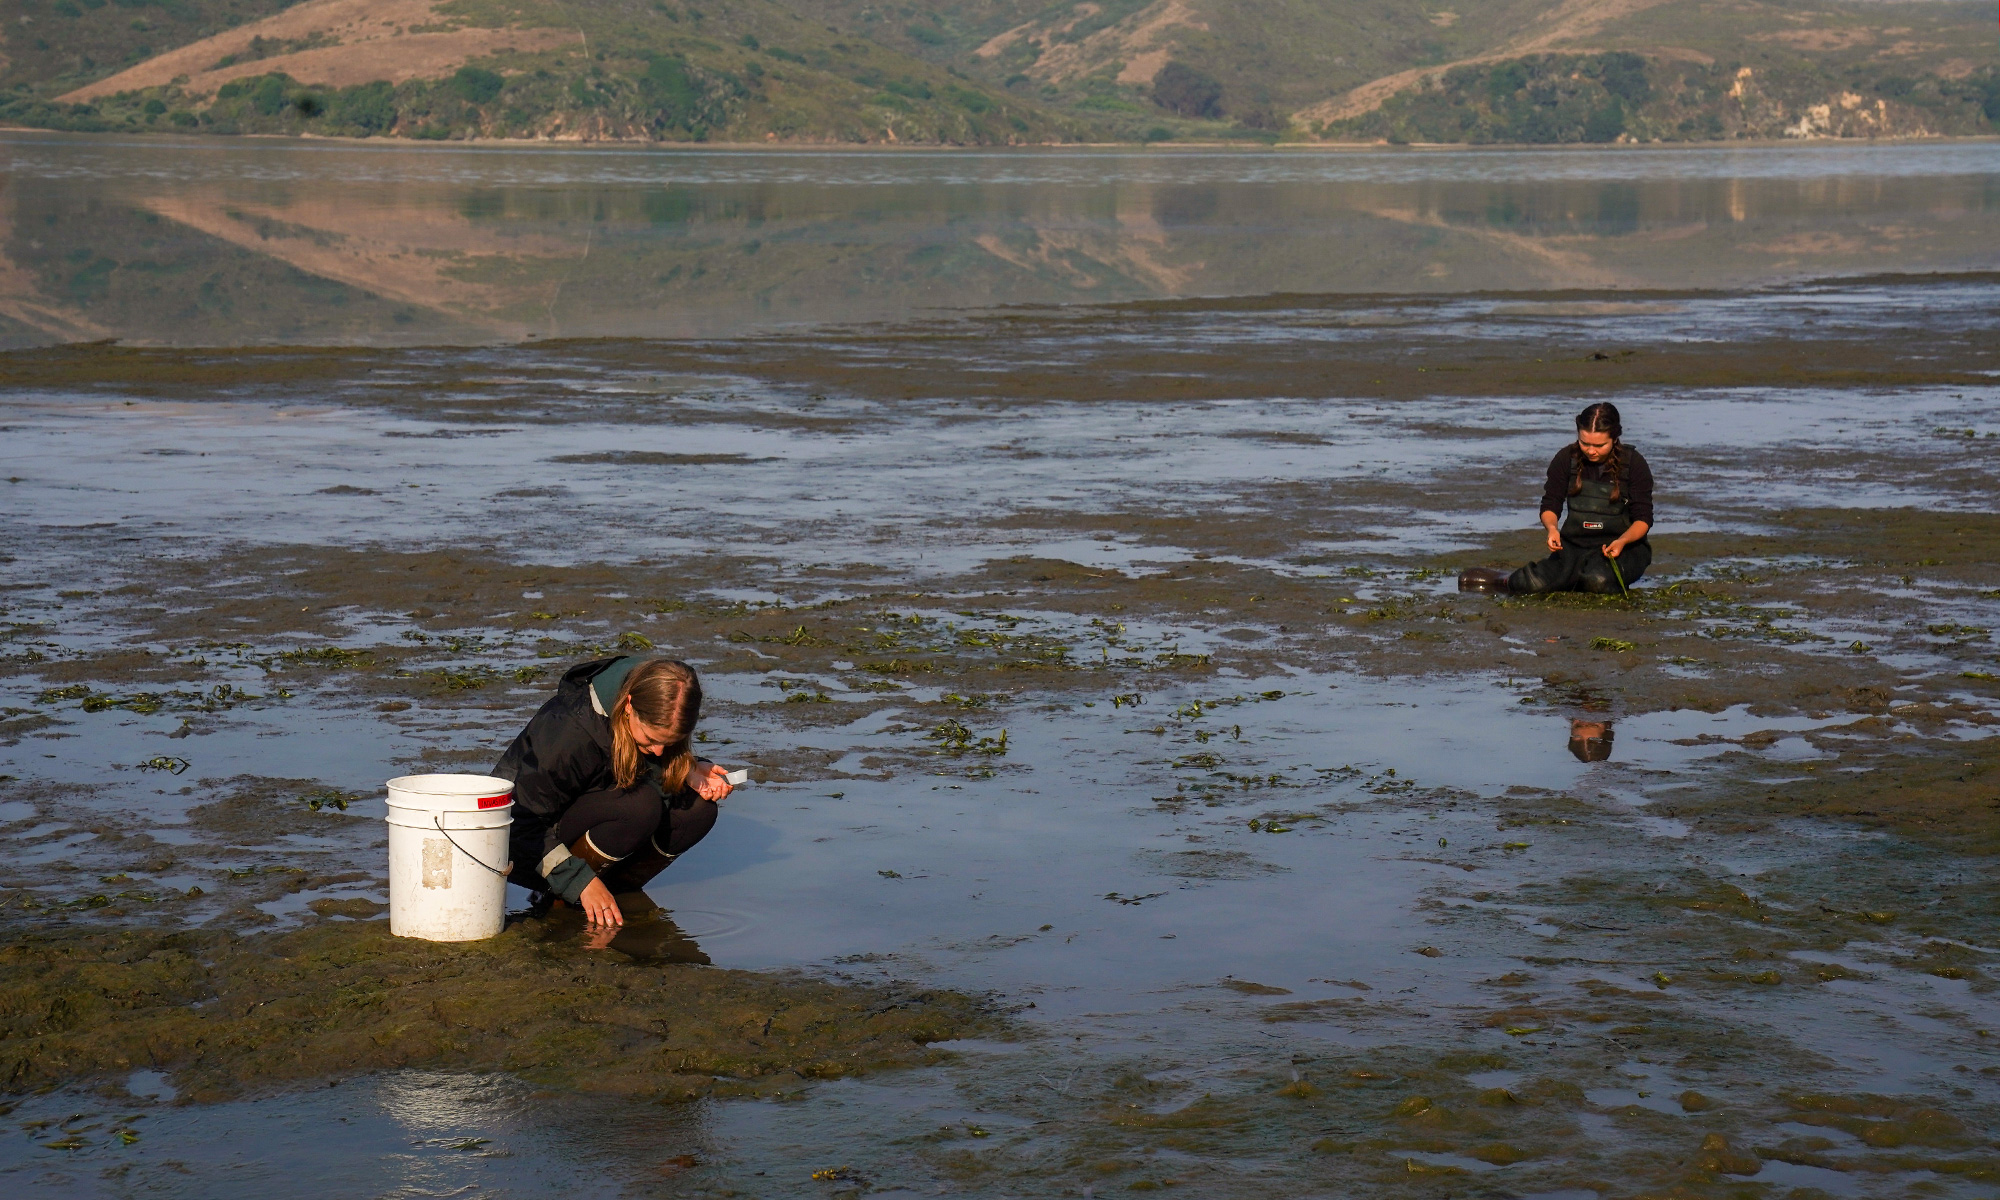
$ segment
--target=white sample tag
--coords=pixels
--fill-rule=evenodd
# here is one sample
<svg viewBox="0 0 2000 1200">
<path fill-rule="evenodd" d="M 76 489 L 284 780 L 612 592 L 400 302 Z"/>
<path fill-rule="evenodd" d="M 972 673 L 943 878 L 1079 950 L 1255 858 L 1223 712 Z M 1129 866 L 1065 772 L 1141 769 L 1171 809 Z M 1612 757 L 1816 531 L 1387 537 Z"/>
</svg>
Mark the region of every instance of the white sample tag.
<svg viewBox="0 0 2000 1200">
<path fill-rule="evenodd" d="M 748 769 L 729 772 L 725 775 L 725 781 L 732 787 L 740 786 L 748 782 L 750 773 Z"/>
</svg>

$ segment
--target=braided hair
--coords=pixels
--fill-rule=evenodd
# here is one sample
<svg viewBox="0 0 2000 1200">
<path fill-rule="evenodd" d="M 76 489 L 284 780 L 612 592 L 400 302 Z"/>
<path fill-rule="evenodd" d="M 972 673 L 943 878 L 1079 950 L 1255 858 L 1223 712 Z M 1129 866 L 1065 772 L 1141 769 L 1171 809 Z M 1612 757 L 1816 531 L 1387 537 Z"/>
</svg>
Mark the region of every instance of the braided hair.
<svg viewBox="0 0 2000 1200">
<path fill-rule="evenodd" d="M 1609 402 L 1598 402 L 1588 406 L 1577 415 L 1576 424 L 1579 432 L 1608 433 L 1614 440 L 1606 466 L 1612 481 L 1611 500 L 1619 499 L 1623 490 L 1627 468 L 1625 448 L 1619 438 L 1622 432 L 1621 416 L 1615 405 Z M 1575 496 L 1581 491 L 1583 467 L 1587 459 L 1578 445 L 1572 447 L 1572 467 L 1568 495 Z"/>
</svg>

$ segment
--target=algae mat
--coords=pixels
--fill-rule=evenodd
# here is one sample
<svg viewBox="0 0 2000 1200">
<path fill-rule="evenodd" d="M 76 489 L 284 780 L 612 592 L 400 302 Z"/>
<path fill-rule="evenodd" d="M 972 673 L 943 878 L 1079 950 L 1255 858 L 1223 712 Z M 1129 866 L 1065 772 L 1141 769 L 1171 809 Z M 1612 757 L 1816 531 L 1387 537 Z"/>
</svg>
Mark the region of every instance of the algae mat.
<svg viewBox="0 0 2000 1200">
<path fill-rule="evenodd" d="M 189 1100 L 211 1101 L 274 1085 L 404 1068 L 508 1072 L 548 1086 L 651 1098 L 778 1094 L 824 1079 L 939 1061 L 929 1044 L 992 1027 L 978 1005 L 954 994 L 845 987 L 801 978 L 584 954 L 537 936 L 536 922 L 519 922 L 497 938 L 446 945 L 391 936 L 381 920 L 327 922 L 293 932 L 242 937 L 200 930 L 16 931 L 0 954 L 0 1073 L 11 1092 L 123 1076 L 139 1068 L 168 1072 Z"/>
</svg>

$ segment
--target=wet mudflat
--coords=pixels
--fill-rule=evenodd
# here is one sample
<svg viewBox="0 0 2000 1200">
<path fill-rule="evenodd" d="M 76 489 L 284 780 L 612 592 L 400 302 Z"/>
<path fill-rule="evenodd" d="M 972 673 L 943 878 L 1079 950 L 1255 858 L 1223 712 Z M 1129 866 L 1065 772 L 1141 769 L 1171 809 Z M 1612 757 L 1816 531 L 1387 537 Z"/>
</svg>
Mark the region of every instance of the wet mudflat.
<svg viewBox="0 0 2000 1200">
<path fill-rule="evenodd" d="M 2000 309 L 1990 277 L 1953 276 L 1717 291 L 1175 302 L 978 314 L 724 342 L 565 342 L 481 350 L 187 351 L 86 346 L 7 358 L 4 740 L 7 1119 L 0 1159 L 10 1190 L 85 1195 L 264 1193 L 300 1163 L 332 1193 L 537 1195 L 587 1170 L 624 1195 L 1322 1195 L 1984 1196 L 2000 1174 L 1995 834 L 2000 815 L 1996 372 Z M 657 912 L 602 949 L 576 929 L 523 920 L 487 950 L 385 951 L 381 779 L 409 769 L 484 768 L 571 661 L 650 646 L 694 661 L 711 688 L 704 751 L 755 773 L 708 840 L 654 884 Z M 1492 599 L 1453 591 L 1457 567 L 1527 559 L 1539 476 L 1578 406 L 1611 397 L 1663 483 L 1655 568 L 1633 598 Z M 1570 740 L 1609 727 L 1610 758 L 1581 762 Z M 478 1012 L 479 971 L 507 981 Z"/>
</svg>

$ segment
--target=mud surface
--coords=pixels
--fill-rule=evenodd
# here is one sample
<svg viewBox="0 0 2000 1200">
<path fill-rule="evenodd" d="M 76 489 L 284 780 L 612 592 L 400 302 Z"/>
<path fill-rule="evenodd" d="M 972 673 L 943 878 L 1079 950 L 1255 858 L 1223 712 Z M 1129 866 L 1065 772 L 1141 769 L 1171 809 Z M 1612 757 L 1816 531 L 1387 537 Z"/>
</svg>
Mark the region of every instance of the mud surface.
<svg viewBox="0 0 2000 1200">
<path fill-rule="evenodd" d="M 508 1072 L 530 1082 L 649 1099 L 698 1097 L 716 1092 L 771 1096 L 806 1082 L 935 1060 L 923 1046 L 982 1029 L 977 1009 L 952 996 L 901 994 L 658 962 L 654 951 L 686 944 L 662 917 L 641 913 L 616 941 L 623 954 L 579 954 L 560 921 L 520 921 L 497 939 L 454 945 L 391 937 L 385 921 L 333 921 L 288 934 L 245 937 L 193 930 L 31 934 L 9 946 L 0 967 L 9 1011 L 6 1076 L 16 1090 L 146 1068 L 171 1073 L 182 1096 L 205 1103 L 278 1082 L 409 1067 Z"/>
<path fill-rule="evenodd" d="M 578 342 L 472 352 L 47 350 L 8 355 L 4 720 L 6 1055 L 21 1132 L 0 1155 L 8 1179 L 59 1194 L 230 1194 L 234 1130 L 257 1130 L 252 1162 L 433 1137 L 433 1151 L 337 1177 L 347 1191 L 423 1185 L 525 1195 L 581 1156 L 634 1195 L 1091 1194 L 1173 1187 L 1197 1195 L 1983 1196 L 2000 1176 L 1996 971 L 2000 547 L 1991 278 L 1850 281 L 1769 292 L 1266 300 L 1003 313 L 794 337 L 686 344 Z M 580 932 L 525 921 L 481 948 L 393 946 L 384 935 L 380 780 L 410 767 L 485 767 L 571 661 L 619 649 L 672 651 L 709 681 L 704 752 L 754 772 L 712 835 L 653 886 L 652 937 L 594 950 Z M 1455 570 L 1529 558 L 1540 475 L 1582 402 L 1609 397 L 1662 482 L 1654 568 L 1630 598 L 1461 596 Z M 320 1138 L 328 1092 L 271 1082 L 335 1076 L 354 1124 Z M 1610 759 L 1584 763 L 1568 749 L 1575 721 L 1609 728 Z M 647 1100 L 719 1089 L 787 1104 Z"/>
</svg>

